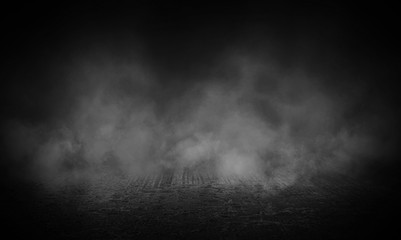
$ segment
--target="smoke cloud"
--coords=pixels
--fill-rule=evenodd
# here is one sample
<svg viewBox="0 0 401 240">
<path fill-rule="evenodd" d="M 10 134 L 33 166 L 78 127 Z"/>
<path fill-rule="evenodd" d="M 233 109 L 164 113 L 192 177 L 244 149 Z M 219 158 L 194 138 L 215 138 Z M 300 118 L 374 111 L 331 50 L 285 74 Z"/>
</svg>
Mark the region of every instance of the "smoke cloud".
<svg viewBox="0 0 401 240">
<path fill-rule="evenodd" d="M 8 119 L 2 130 L 14 171 L 18 175 L 48 184 L 65 184 L 74 180 L 95 178 L 98 172 L 107 169 L 130 176 L 151 173 L 163 169 L 200 168 L 207 166 L 219 176 L 236 175 L 242 176 L 256 175 L 268 178 L 280 177 L 291 183 L 302 177 L 307 177 L 322 171 L 335 171 L 348 174 L 355 174 L 374 159 L 383 158 L 394 153 L 395 143 L 388 126 L 394 126 L 391 112 L 382 107 L 382 103 L 367 95 L 369 87 L 353 84 L 333 84 L 334 80 L 315 75 L 300 66 L 285 69 L 277 63 L 251 54 L 239 54 L 235 53 L 218 58 L 218 64 L 207 68 L 201 76 L 186 76 L 181 81 L 165 80 L 162 76 L 152 73 L 152 66 L 144 60 L 121 61 L 112 56 L 96 58 L 85 56 L 74 61 L 63 78 L 65 83 L 64 88 L 59 95 L 51 98 L 51 109 L 63 109 L 50 121 L 29 122 L 22 119 Z M 373 110 L 358 109 L 360 102 L 379 107 Z"/>
</svg>

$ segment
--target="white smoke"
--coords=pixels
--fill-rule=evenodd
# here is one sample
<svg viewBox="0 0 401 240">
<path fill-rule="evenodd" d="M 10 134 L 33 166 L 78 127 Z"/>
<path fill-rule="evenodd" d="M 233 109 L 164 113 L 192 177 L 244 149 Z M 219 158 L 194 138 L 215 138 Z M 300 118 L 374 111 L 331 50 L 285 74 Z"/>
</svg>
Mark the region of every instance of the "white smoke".
<svg viewBox="0 0 401 240">
<path fill-rule="evenodd" d="M 94 174 L 102 167 L 114 168 L 127 175 L 137 175 L 163 168 L 194 168 L 203 164 L 211 164 L 218 175 L 259 175 L 273 178 L 277 176 L 284 177 L 290 184 L 300 176 L 313 174 L 317 171 L 326 170 L 347 171 L 359 158 L 377 155 L 377 138 L 347 124 L 344 115 L 349 105 L 324 91 L 317 80 L 298 70 L 283 74 L 272 64 L 254 58 L 229 58 L 227 69 L 237 68 L 238 74 L 227 81 L 216 76 L 188 87 L 183 95 L 169 96 L 170 103 L 159 103 L 157 93 L 164 93 L 157 79 L 137 64 L 114 64 L 106 62 L 82 65 L 78 80 L 71 81 L 77 93 L 72 96 L 77 104 L 71 114 L 60 120 L 56 126 L 27 126 L 16 121 L 11 129 L 6 130 L 11 141 L 9 150 L 18 159 L 25 157 L 31 159 L 29 165 L 31 170 L 42 182 L 61 182 L 65 179 L 87 177 Z"/>
</svg>

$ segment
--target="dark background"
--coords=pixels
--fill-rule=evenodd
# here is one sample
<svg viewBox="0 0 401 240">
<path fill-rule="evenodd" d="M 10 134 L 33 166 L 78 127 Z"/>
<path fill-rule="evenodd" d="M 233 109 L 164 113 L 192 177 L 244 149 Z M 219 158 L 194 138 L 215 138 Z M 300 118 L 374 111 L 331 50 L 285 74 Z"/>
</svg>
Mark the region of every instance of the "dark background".
<svg viewBox="0 0 401 240">
<path fill-rule="evenodd" d="M 68 114 L 70 102 L 62 97 L 68 83 L 61 77 L 53 77 L 63 72 L 58 66 L 67 65 L 79 54 L 101 49 L 112 52 L 124 61 L 133 57 L 129 48 L 135 48 L 152 68 L 156 75 L 163 76 L 163 85 L 186 86 L 185 77 L 206 74 L 204 70 L 216 63 L 218 54 L 233 49 L 259 54 L 269 53 L 284 69 L 300 62 L 317 75 L 330 75 L 337 86 L 347 81 L 368 86 L 369 95 L 383 103 L 394 116 L 398 116 L 400 64 L 399 38 L 400 9 L 395 5 L 382 2 L 353 4 L 337 3 L 333 1 L 306 1 L 295 4 L 285 1 L 266 3 L 207 3 L 202 2 L 158 4 L 154 1 L 140 2 L 132 4 L 110 4 L 94 2 L 90 4 L 61 4 L 54 6 L 47 4 L 16 4 L 12 6 L 3 6 L 1 21 L 3 69 L 1 75 L 1 85 L 2 121 L 18 119 L 31 124 L 39 123 L 52 124 L 54 120 Z M 5 194 L 3 207 L 7 209 L 5 216 L 14 216 L 19 228 L 32 227 L 30 220 L 30 204 L 35 195 L 27 184 L 16 179 L 5 152 L 1 166 L 1 184 Z M 369 176 L 392 186 L 399 186 L 400 164 L 396 155 L 393 160 L 381 165 L 379 160 L 373 165 Z M 394 134 L 398 137 L 399 126 L 394 124 Z M 360 108 L 370 108 L 368 102 Z M 352 76 L 344 79 L 335 76 Z"/>
<path fill-rule="evenodd" d="M 134 4 L 61 4 L 54 6 L 43 4 L 24 4 L 6 7 L 2 16 L 2 55 L 5 68 L 2 86 L 2 102 L 6 103 L 5 116 L 22 116 L 39 121 L 52 115 L 52 108 L 46 105 L 46 97 L 62 84 L 65 79 L 53 77 L 59 69 L 54 69 L 59 65 L 71 62 L 76 55 L 92 50 L 105 49 L 126 60 L 132 57 L 132 52 L 141 53 L 146 62 L 152 65 L 156 74 L 163 76 L 164 82 L 173 81 L 179 76 L 202 74 L 203 69 L 216 63 L 215 57 L 224 52 L 234 48 L 238 51 L 246 51 L 256 54 L 268 53 L 283 66 L 291 66 L 300 62 L 318 74 L 339 76 L 347 74 L 352 76 L 351 81 L 369 81 L 374 87 L 374 93 L 387 98 L 391 104 L 397 94 L 395 89 L 400 61 L 398 50 L 399 37 L 397 33 L 399 21 L 398 7 L 390 4 L 342 4 L 333 2 L 307 1 L 295 4 L 285 1 L 266 3 L 255 3 L 207 4 L 200 2 L 188 4 L 158 4 L 153 2 L 140 1 Z M 39 106 L 32 115 L 31 101 L 25 102 L 15 98 L 16 94 L 34 98 Z M 334 81 L 342 81 L 340 77 Z"/>
<path fill-rule="evenodd" d="M 362 111 L 374 112 L 376 103 L 393 118 L 398 118 L 398 87 L 400 62 L 398 29 L 400 17 L 397 6 L 387 3 L 378 4 L 368 3 L 345 3 L 310 1 L 294 4 L 288 1 L 274 1 L 267 3 L 206 3 L 202 2 L 159 4 L 155 2 L 138 1 L 130 4 L 105 3 L 79 4 L 60 4 L 53 6 L 45 4 L 20 4 L 6 7 L 2 16 L 2 50 L 3 66 L 1 88 L 2 115 L 4 120 L 18 120 L 30 124 L 42 123 L 50 125 L 67 115 L 74 106 L 70 96 L 74 94 L 65 75 L 73 68 L 74 61 L 81 56 L 89 53 L 104 52 L 122 62 L 135 58 L 142 59 L 159 79 L 162 88 L 171 89 L 166 96 L 161 96 L 161 101 L 167 101 L 176 94 L 208 74 L 208 69 L 219 63 L 219 57 L 226 52 L 242 52 L 259 57 L 267 55 L 278 63 L 283 71 L 299 64 L 303 69 L 323 78 L 328 89 L 336 94 L 340 94 L 352 84 L 356 95 L 359 87 L 366 92 L 354 114 Z M 376 165 L 374 169 L 384 167 L 384 176 L 393 175 L 389 171 L 398 170 L 398 161 L 386 162 L 386 166 Z M 391 126 L 398 140 L 398 123 Z"/>
</svg>

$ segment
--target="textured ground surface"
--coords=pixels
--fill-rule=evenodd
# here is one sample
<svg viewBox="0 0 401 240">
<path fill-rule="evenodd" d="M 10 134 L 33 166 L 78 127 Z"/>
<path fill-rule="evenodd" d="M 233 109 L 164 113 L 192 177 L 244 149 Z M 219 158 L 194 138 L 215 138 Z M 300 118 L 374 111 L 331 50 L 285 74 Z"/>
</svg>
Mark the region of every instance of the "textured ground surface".
<svg viewBox="0 0 401 240">
<path fill-rule="evenodd" d="M 19 235 L 22 228 L 24 234 L 62 239 L 128 239 L 149 238 L 164 239 L 168 238 L 223 239 L 326 239 L 360 238 L 387 231 L 392 204 L 388 204 L 387 190 L 382 188 L 355 181 L 338 175 L 322 175 L 288 186 L 278 178 L 272 180 L 255 177 L 217 177 L 207 172 L 200 172 L 185 169 L 177 171 L 165 170 L 158 174 L 152 174 L 141 177 L 133 177 L 120 176 L 106 172 L 102 173 L 97 181 L 82 182 L 53 190 L 44 191 L 37 188 L 29 199 L 21 198 L 10 206 L 9 212 L 12 217 L 10 225 L 17 225 L 15 235 Z M 22 207 L 20 211 L 11 210 Z"/>
</svg>

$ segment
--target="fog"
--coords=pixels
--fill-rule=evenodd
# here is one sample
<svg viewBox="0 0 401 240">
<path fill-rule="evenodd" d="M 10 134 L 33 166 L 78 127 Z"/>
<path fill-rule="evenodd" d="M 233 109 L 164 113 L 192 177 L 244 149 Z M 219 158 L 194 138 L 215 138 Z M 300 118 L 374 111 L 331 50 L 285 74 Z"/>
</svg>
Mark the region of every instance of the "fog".
<svg viewBox="0 0 401 240">
<path fill-rule="evenodd" d="M 57 94 L 48 98 L 51 110 L 62 114 L 53 114 L 50 121 L 29 122 L 22 119 L 9 119 L 3 126 L 3 134 L 7 140 L 7 153 L 13 161 L 13 174 L 46 184 L 66 184 L 79 179 L 94 179 L 104 168 L 126 176 L 137 176 L 149 174 L 166 169 L 199 168 L 206 166 L 218 176 L 259 176 L 270 179 L 279 177 L 289 184 L 295 183 L 298 179 L 312 176 L 320 172 L 338 172 L 342 174 L 357 175 L 376 159 L 384 159 L 394 153 L 395 140 L 390 138 L 392 122 L 391 114 L 382 103 L 367 94 L 369 87 L 343 80 L 353 76 L 333 76 L 343 78 L 338 81 L 331 76 L 327 79 L 305 69 L 301 63 L 285 69 L 272 58 L 251 53 L 234 51 L 220 55 L 212 60 L 218 64 L 201 69 L 205 74 L 180 76 L 184 79 L 166 81 L 163 76 L 153 73 L 152 63 L 146 62 L 146 58 L 134 58 L 122 61 L 110 52 L 99 54 L 90 52 L 77 57 L 63 72 L 64 76 L 53 76 L 64 79 L 62 89 L 57 89 Z M 375 110 L 358 109 L 360 101 L 379 106 Z"/>
<path fill-rule="evenodd" d="M 399 77 L 399 56 L 392 54 L 399 41 L 393 35 L 393 25 L 379 24 L 375 18 L 360 9 L 333 3 L 300 4 L 290 8 L 286 3 L 264 5 L 184 7 L 138 5 L 109 14 L 65 8 L 50 12 L 41 19 L 28 8 L 23 23 L 16 22 L 5 30 L 9 37 L 4 57 L 9 65 L 4 74 L 0 97 L 4 107 L 0 127 L 3 159 L 0 164 L 6 179 L 23 179 L 27 181 L 59 186 L 82 180 L 94 181 L 106 171 L 121 176 L 133 177 L 152 174 L 169 169 L 207 169 L 217 176 L 256 176 L 270 180 L 280 178 L 290 185 L 317 175 L 330 172 L 357 177 L 384 167 L 378 175 L 388 175 L 392 169 L 398 169 L 397 150 L 399 139 L 398 93 L 395 82 Z M 384 14 L 388 17 L 380 21 L 395 22 L 395 14 Z"/>
</svg>

